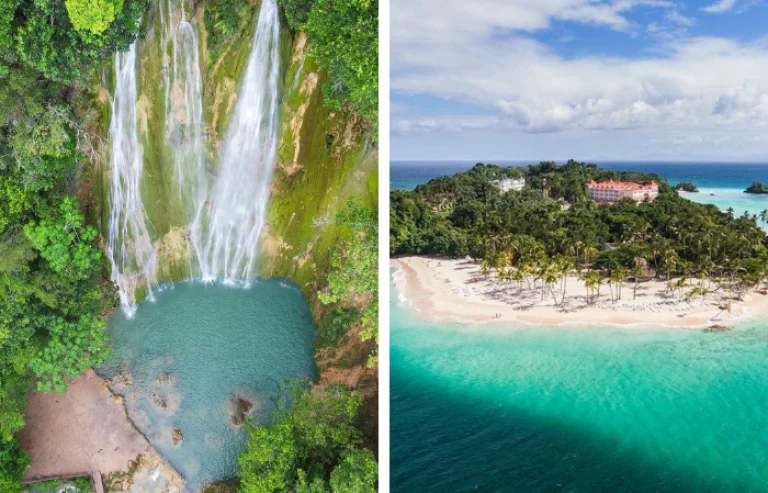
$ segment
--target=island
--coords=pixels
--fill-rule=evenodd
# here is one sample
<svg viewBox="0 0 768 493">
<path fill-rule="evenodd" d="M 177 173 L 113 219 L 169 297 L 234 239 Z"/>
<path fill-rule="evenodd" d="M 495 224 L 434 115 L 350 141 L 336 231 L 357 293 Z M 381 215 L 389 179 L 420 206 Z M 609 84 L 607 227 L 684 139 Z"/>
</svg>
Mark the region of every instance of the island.
<svg viewBox="0 0 768 493">
<path fill-rule="evenodd" d="M 453 176 L 436 178 L 412 191 L 392 191 L 390 249 L 397 271 L 394 277 L 406 303 L 432 318 L 468 322 L 508 320 L 545 325 L 568 324 L 604 325 L 608 324 L 701 327 L 726 326 L 764 311 L 768 253 L 766 238 L 751 215 L 733 217 L 714 206 L 695 203 L 680 196 L 662 177 L 654 174 L 609 171 L 592 164 L 570 161 L 562 166 L 550 161 L 517 169 L 481 164 Z M 529 186 L 514 194 L 502 194 L 489 182 L 519 173 Z"/>
<path fill-rule="evenodd" d="M 754 182 L 743 192 L 750 194 L 768 194 L 768 186 L 760 182 Z"/>
<path fill-rule="evenodd" d="M 691 182 L 680 182 L 676 185 L 675 186 L 675 190 L 680 191 L 686 192 L 695 193 L 699 192 L 699 190 L 695 184 Z"/>
</svg>

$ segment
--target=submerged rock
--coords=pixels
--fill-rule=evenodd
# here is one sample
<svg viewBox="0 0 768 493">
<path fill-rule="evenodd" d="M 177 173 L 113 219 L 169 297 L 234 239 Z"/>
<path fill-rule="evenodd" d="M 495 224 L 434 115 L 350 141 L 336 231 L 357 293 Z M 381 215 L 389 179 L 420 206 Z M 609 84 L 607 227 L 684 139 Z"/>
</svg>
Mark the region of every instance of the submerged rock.
<svg viewBox="0 0 768 493">
<path fill-rule="evenodd" d="M 181 428 L 176 427 L 172 429 L 171 439 L 174 446 L 178 446 L 183 440 L 184 439 L 183 432 Z"/>
<path fill-rule="evenodd" d="M 233 426 L 242 426 L 246 418 L 252 415 L 254 408 L 254 404 L 241 396 L 234 396 L 229 398 L 230 414 L 230 421 Z"/>
<path fill-rule="evenodd" d="M 171 385 L 175 383 L 175 379 L 173 375 L 170 373 L 165 373 L 158 377 L 157 382 L 158 385 Z"/>
<path fill-rule="evenodd" d="M 730 327 L 722 325 L 716 324 L 714 324 L 704 329 L 704 332 L 710 333 L 719 332 L 725 332 L 730 330 Z"/>
<path fill-rule="evenodd" d="M 128 387 L 130 387 L 133 383 L 133 376 L 126 368 L 122 368 L 108 383 L 109 388 L 115 393 L 119 395 L 123 395 Z"/>
<path fill-rule="evenodd" d="M 157 393 L 153 393 L 151 396 L 152 401 L 156 406 L 162 410 L 166 410 L 168 406 L 167 400 Z"/>
<path fill-rule="evenodd" d="M 210 484 L 204 487 L 201 491 L 201 493 L 236 493 L 238 488 L 239 484 L 237 480 L 228 480 L 224 481 L 218 481 Z"/>
</svg>

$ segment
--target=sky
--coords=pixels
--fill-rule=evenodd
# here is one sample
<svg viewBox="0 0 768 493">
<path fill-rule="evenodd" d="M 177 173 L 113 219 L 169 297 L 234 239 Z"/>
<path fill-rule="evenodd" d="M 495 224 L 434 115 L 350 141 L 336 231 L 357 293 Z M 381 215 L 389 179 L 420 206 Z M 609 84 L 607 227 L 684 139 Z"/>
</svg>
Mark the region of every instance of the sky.
<svg viewBox="0 0 768 493">
<path fill-rule="evenodd" d="M 649 0 L 391 0 L 391 155 L 393 160 L 585 160 L 768 161 L 768 0 L 709 0 L 695 1 Z"/>
</svg>

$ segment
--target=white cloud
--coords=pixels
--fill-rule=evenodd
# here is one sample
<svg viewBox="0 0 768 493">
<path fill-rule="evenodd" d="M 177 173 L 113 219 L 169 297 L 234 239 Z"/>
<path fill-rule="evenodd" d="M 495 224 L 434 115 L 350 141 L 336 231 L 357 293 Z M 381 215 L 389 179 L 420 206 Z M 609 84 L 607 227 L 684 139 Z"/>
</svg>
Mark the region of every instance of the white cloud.
<svg viewBox="0 0 768 493">
<path fill-rule="evenodd" d="M 658 33 L 663 31 L 663 29 L 660 25 L 659 23 L 654 21 L 655 22 L 651 22 L 647 25 L 646 30 L 650 33 Z"/>
<path fill-rule="evenodd" d="M 393 0 L 391 11 L 391 24 L 394 38 L 395 31 L 401 42 L 418 42 L 434 36 L 444 39 L 450 36 L 465 38 L 481 38 L 495 32 L 512 31 L 532 32 L 548 28 L 553 21 L 567 21 L 602 27 L 618 31 L 631 32 L 635 27 L 623 14 L 640 7 L 668 9 L 675 9 L 677 4 L 668 0 L 511 0 Z"/>
<path fill-rule="evenodd" d="M 395 17 L 392 26 L 392 88 L 395 92 L 430 95 L 496 110 L 496 117 L 467 117 L 409 118 L 404 112 L 393 116 L 393 125 L 399 132 L 501 127 L 531 133 L 595 130 L 621 130 L 641 128 L 668 128 L 681 125 L 687 128 L 736 128 L 748 132 L 764 132 L 768 119 L 768 47 L 765 43 L 751 45 L 718 38 L 677 38 L 638 58 L 610 57 L 561 57 L 545 45 L 531 38 L 526 32 L 546 27 L 554 19 L 581 18 L 583 22 L 618 30 L 632 24 L 620 14 L 640 5 L 671 9 L 668 2 L 621 1 L 608 4 L 583 0 L 543 0 L 539 2 L 524 0 L 477 0 L 473 2 L 422 0 L 393 0 L 392 16 L 411 19 L 403 24 Z M 674 17 L 668 20 L 682 26 L 693 21 Z M 645 28 L 652 32 L 656 28 L 651 24 Z"/>
<path fill-rule="evenodd" d="M 694 18 L 686 16 L 675 10 L 671 10 L 665 14 L 665 19 L 677 25 L 685 27 L 690 27 L 694 26 L 696 22 Z"/>
<path fill-rule="evenodd" d="M 736 4 L 737 0 L 719 0 L 701 9 L 703 11 L 710 13 L 723 13 L 728 11 L 732 9 Z"/>
</svg>

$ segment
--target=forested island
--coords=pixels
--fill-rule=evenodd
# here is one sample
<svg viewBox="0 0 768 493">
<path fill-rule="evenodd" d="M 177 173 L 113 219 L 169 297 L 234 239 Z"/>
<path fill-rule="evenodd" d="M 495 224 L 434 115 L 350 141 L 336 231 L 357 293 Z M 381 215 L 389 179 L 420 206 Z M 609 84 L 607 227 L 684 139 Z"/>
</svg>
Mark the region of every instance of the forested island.
<svg viewBox="0 0 768 493">
<path fill-rule="evenodd" d="M 751 194 L 768 194 L 768 186 L 760 182 L 754 182 L 743 192 Z"/>
<path fill-rule="evenodd" d="M 164 120 L 168 108 L 189 96 L 177 86 L 165 88 L 158 74 L 171 72 L 171 38 L 162 29 L 174 30 L 163 19 L 199 34 L 185 50 L 197 56 L 202 130 L 167 139 L 177 146 L 191 135 L 207 137 L 206 158 L 219 146 L 232 115 L 263 2 L 242 0 L 188 2 L 143 0 L 49 1 L 20 0 L 5 4 L 0 13 L 0 297 L 0 492 L 19 493 L 31 457 L 18 445 L 30 389 L 63 395 L 84 370 L 101 366 L 112 354 L 105 323 L 120 302 L 107 252 L 112 197 L 110 191 L 111 120 L 115 111 L 116 70 L 127 53 L 139 53 L 129 70 L 139 74 L 139 93 L 129 102 L 139 114 L 133 118 L 145 151 L 143 162 L 153 183 L 143 189 L 153 195 L 146 209 L 152 245 L 157 252 L 157 279 L 141 278 L 135 301 L 140 301 L 154 283 L 184 280 L 192 249 L 188 224 L 161 194 L 168 188 L 168 142 L 159 142 L 173 132 Z M 376 347 L 378 323 L 376 252 L 378 1 L 279 0 L 279 62 L 273 69 L 279 91 L 275 169 L 259 248 L 265 252 L 254 271 L 261 276 L 290 278 L 308 299 L 316 326 L 318 381 L 288 384 L 273 425 L 249 427 L 249 444 L 240 459 L 239 476 L 215 491 L 275 492 L 290 491 L 372 491 L 376 489 L 377 406 Z M 193 113 L 190 104 L 178 119 L 187 125 Z M 88 481 L 77 482 L 84 492 Z"/>
<path fill-rule="evenodd" d="M 661 176 L 632 172 L 607 171 L 592 164 L 570 161 L 562 166 L 552 162 L 511 168 L 480 164 L 465 172 L 432 180 L 412 191 L 391 191 L 391 256 L 425 255 L 452 258 L 468 257 L 478 262 L 477 273 L 515 284 L 520 296 L 526 296 L 525 287 L 541 293 L 541 300 L 551 297 L 553 306 L 564 307 L 569 289 L 572 293 L 577 284 L 586 290 L 582 297 L 587 305 L 593 305 L 600 299 L 602 286 L 609 285 L 613 306 L 622 298 L 620 286 L 629 281 L 633 290 L 630 299 L 641 296 L 637 288 L 644 283 L 667 293 L 659 300 L 649 298 L 648 303 L 670 303 L 677 300 L 709 300 L 711 295 L 718 297 L 717 305 L 724 307 L 728 301 L 719 297 L 726 292 L 736 299 L 768 280 L 768 241 L 752 215 L 734 216 L 713 206 L 694 203 L 680 196 Z M 599 202 L 590 198 L 586 188 L 609 184 L 644 190 L 649 183 L 659 187 L 655 200 L 639 197 L 611 202 Z M 523 177 L 527 185 L 520 191 L 502 193 L 491 181 Z M 431 262 L 435 275 L 448 277 L 447 268 Z"/>
<path fill-rule="evenodd" d="M 681 182 L 676 185 L 675 186 L 675 190 L 680 191 L 695 193 L 699 191 L 697 187 L 694 183 L 690 182 Z"/>
</svg>

